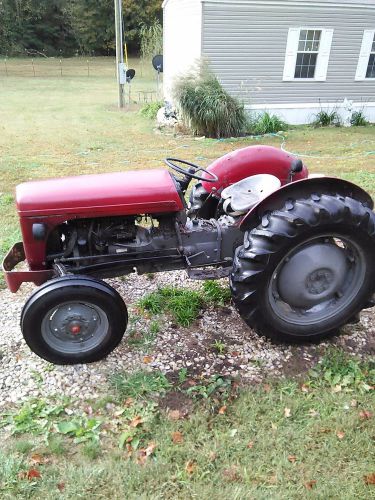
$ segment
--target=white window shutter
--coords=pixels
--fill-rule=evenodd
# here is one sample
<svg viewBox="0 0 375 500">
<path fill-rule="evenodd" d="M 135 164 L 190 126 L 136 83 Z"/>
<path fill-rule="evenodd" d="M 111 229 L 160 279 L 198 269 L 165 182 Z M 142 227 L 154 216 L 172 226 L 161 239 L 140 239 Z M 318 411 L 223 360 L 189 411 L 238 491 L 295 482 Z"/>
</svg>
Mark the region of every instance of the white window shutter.
<svg viewBox="0 0 375 500">
<path fill-rule="evenodd" d="M 356 81 L 361 81 L 365 80 L 369 59 L 374 38 L 375 30 L 365 30 L 363 36 L 361 49 L 356 73 L 355 78 Z"/>
<path fill-rule="evenodd" d="M 317 60 L 317 66 L 315 72 L 315 81 L 326 81 L 329 61 L 334 29 L 323 29 L 322 31 L 320 43 L 319 52 Z"/>
<path fill-rule="evenodd" d="M 289 30 L 287 44 L 285 60 L 283 79 L 285 81 L 289 81 L 294 80 L 296 61 L 298 48 L 300 29 L 298 28 L 290 28 Z"/>
</svg>

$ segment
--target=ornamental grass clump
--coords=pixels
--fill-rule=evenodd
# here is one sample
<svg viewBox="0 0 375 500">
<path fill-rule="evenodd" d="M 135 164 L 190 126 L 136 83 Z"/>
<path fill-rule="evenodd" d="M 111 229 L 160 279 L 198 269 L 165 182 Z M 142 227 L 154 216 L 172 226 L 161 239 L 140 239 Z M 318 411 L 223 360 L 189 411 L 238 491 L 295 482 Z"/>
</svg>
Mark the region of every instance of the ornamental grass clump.
<svg viewBox="0 0 375 500">
<path fill-rule="evenodd" d="M 244 106 L 241 102 L 227 93 L 224 89 L 215 75 L 208 69 L 207 65 L 201 64 L 179 79 L 175 84 L 173 90 L 173 96 L 179 108 L 181 117 L 185 125 L 196 135 L 203 135 L 210 138 L 218 138 L 235 137 L 243 135 L 246 129 L 246 125 L 247 121 Z"/>
</svg>

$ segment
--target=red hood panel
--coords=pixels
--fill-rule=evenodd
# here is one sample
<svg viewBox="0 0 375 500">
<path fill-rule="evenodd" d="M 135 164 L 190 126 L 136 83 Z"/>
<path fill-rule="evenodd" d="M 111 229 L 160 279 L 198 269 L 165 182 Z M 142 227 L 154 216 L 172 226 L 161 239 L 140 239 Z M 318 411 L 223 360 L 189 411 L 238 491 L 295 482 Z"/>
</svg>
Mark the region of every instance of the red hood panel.
<svg viewBox="0 0 375 500">
<path fill-rule="evenodd" d="M 143 170 L 114 173 L 68 177 L 48 180 L 27 182 L 17 186 L 16 194 L 18 211 L 21 216 L 30 216 L 64 214 L 77 214 L 82 215 L 103 213 L 103 215 L 125 215 L 170 212 L 180 211 L 184 209 L 175 184 L 169 172 L 163 169 L 156 170 Z"/>
</svg>

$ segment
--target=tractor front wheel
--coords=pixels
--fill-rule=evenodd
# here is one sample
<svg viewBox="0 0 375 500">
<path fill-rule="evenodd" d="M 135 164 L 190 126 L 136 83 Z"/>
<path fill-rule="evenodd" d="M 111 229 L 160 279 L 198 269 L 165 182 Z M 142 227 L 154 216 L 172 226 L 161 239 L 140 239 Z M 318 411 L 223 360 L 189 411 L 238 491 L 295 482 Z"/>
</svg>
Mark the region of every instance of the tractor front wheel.
<svg viewBox="0 0 375 500">
<path fill-rule="evenodd" d="M 67 276 L 50 281 L 38 289 L 29 299 L 24 306 L 21 317 L 21 328 L 25 339 L 31 350 L 39 356 L 54 364 L 73 364 L 94 362 L 106 357 L 121 341 L 127 326 L 128 317 L 126 307 L 118 292 L 104 282 L 83 276 Z"/>
<path fill-rule="evenodd" d="M 231 280 L 232 295 L 240 314 L 247 324 L 261 334 L 279 341 L 295 342 L 316 341 L 336 333 L 340 327 L 347 323 L 364 308 L 369 305 L 375 288 L 373 259 L 375 247 L 375 214 L 358 201 L 348 197 L 324 195 L 312 195 L 309 199 L 290 200 L 279 210 L 263 214 L 261 225 L 245 233 L 243 246 L 239 247 L 236 252 Z"/>
</svg>

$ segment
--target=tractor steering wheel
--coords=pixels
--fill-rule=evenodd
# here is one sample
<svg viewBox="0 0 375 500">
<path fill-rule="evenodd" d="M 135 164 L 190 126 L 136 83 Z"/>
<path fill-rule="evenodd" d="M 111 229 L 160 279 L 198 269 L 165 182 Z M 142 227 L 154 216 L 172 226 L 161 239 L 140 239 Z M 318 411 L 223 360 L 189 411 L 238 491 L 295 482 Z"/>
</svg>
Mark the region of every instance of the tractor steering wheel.
<svg viewBox="0 0 375 500">
<path fill-rule="evenodd" d="M 175 171 L 181 174 L 190 178 L 213 183 L 219 180 L 218 176 L 209 171 L 204 168 L 190 162 L 183 160 L 175 158 L 167 158 L 163 161 L 165 161 L 166 165 Z M 196 174 L 199 172 L 203 172 L 207 174 L 210 178 L 206 178 Z M 178 163 L 189 166 L 189 169 L 185 169 L 175 164 Z"/>
</svg>

